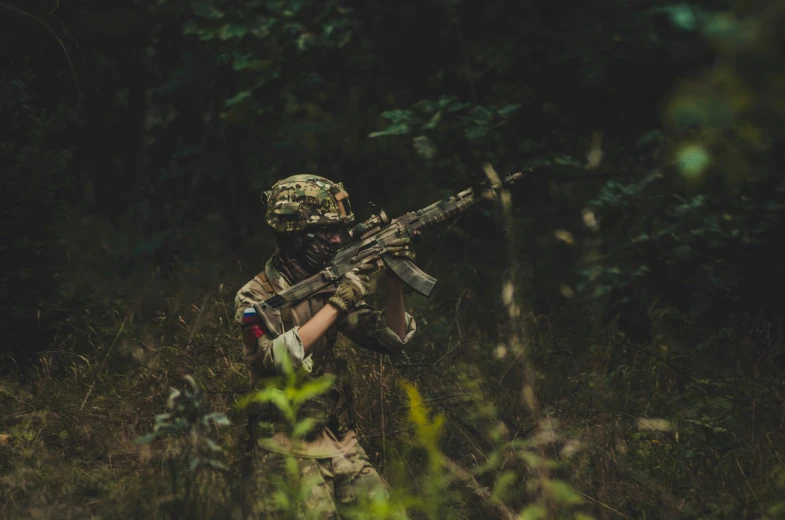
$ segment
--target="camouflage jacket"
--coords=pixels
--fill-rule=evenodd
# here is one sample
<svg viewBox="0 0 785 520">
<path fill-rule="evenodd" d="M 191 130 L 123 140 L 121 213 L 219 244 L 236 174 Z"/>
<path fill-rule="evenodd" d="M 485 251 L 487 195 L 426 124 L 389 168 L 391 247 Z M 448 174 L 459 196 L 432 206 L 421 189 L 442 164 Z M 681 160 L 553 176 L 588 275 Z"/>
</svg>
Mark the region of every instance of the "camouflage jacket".
<svg viewBox="0 0 785 520">
<path fill-rule="evenodd" d="M 315 294 L 291 308 L 289 318 L 284 320 L 284 332 L 277 336 L 269 331 L 260 329 L 259 322 L 247 319 L 253 305 L 271 297 L 277 292 L 288 287 L 288 282 L 272 265 L 272 261 L 268 261 L 264 271 L 245 284 L 238 292 L 235 301 L 235 319 L 243 328 L 243 355 L 250 369 L 254 386 L 259 381 L 282 373 L 282 357 L 288 355 L 295 366 L 302 366 L 313 378 L 329 373 L 337 376 L 337 384 L 327 396 L 307 402 L 302 411 L 322 426 L 340 435 L 354 428 L 351 405 L 351 394 L 345 362 L 335 356 L 334 349 L 339 332 L 360 347 L 385 354 L 397 352 L 410 341 L 416 331 L 416 323 L 410 314 L 405 313 L 406 331 L 403 340 L 387 326 L 383 311 L 372 309 L 366 302 L 361 302 L 353 311 L 342 317 L 314 344 L 308 356 L 304 356 L 304 348 L 297 329 L 322 309 L 335 289 L 329 288 Z"/>
</svg>

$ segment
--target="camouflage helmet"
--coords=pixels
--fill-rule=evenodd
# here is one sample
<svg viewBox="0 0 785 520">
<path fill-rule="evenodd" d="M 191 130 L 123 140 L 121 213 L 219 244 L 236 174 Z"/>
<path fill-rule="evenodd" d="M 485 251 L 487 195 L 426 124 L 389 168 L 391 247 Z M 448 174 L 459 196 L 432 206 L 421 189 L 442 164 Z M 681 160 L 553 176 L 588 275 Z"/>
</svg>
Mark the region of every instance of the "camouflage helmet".
<svg viewBox="0 0 785 520">
<path fill-rule="evenodd" d="M 351 209 L 348 196 L 341 183 L 336 183 L 319 176 L 307 174 L 301 174 L 288 177 L 279 181 L 269 190 L 263 192 L 262 201 L 266 204 L 265 221 L 276 232 L 282 233 L 299 231 L 313 227 L 329 225 L 346 225 L 354 222 L 354 215 Z"/>
</svg>

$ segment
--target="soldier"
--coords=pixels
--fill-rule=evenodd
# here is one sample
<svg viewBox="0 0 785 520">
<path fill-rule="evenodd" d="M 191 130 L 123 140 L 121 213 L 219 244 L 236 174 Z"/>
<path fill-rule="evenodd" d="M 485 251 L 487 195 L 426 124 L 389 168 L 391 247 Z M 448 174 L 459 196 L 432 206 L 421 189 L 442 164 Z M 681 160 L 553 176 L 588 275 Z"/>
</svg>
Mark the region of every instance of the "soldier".
<svg viewBox="0 0 785 520">
<path fill-rule="evenodd" d="M 338 285 L 318 292 L 276 315 L 269 314 L 262 320 L 253 306 L 328 266 L 342 242 L 342 231 L 355 220 L 343 185 L 315 175 L 296 175 L 279 181 L 261 196 L 266 205 L 265 220 L 275 233 L 278 246 L 262 272 L 240 289 L 235 300 L 235 320 L 242 325 L 244 357 L 250 368 L 252 384 L 282 373 L 284 356 L 288 356 L 294 366 L 309 373 L 310 378 L 333 373 L 337 382 L 329 393 L 306 402 L 300 411 L 318 424 L 303 442 L 294 445 L 283 430 L 284 425 L 275 407 L 264 405 L 250 415 L 249 432 L 266 472 L 282 472 L 285 456 L 295 456 L 301 475 L 316 480 L 306 504 L 308 512 L 316 518 L 337 518 L 341 511 L 357 502 L 359 497 L 372 498 L 375 494 L 386 493 L 386 485 L 371 463 L 356 437 L 345 361 L 336 357 L 333 349 L 339 332 L 361 347 L 385 354 L 398 354 L 416 332 L 416 322 L 405 310 L 401 281 L 390 271 L 387 276 L 384 311 L 373 310 L 363 299 L 369 292 L 367 268 L 360 268 L 347 274 Z M 414 260 L 414 254 L 409 239 L 400 239 L 388 251 L 394 255 Z M 266 518 L 270 511 L 255 508 L 258 514 Z"/>
</svg>

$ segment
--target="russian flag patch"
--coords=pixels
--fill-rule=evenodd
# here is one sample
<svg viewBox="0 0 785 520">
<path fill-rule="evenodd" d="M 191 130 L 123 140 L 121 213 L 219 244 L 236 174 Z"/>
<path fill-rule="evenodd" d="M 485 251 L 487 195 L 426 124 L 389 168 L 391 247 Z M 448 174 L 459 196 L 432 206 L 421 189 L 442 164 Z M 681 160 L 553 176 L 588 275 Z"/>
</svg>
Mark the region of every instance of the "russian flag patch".
<svg viewBox="0 0 785 520">
<path fill-rule="evenodd" d="M 243 314 L 242 323 L 247 324 L 259 323 L 260 319 L 254 308 L 250 307 L 244 310 Z"/>
</svg>

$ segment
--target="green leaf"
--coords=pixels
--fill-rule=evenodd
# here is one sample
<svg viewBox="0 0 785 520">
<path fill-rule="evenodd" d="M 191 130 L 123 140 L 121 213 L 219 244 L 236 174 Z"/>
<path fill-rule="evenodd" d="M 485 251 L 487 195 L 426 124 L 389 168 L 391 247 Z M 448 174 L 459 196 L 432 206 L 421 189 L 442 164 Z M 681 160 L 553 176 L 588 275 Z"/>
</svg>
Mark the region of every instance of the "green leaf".
<svg viewBox="0 0 785 520">
<path fill-rule="evenodd" d="M 694 178 L 700 175 L 708 167 L 711 162 L 711 156 L 707 150 L 701 145 L 687 145 L 679 151 L 677 160 L 679 168 L 684 176 L 688 178 Z"/>
<path fill-rule="evenodd" d="M 536 504 L 529 506 L 523 510 L 519 516 L 519 520 L 541 520 L 546 518 L 546 509 L 544 505 Z"/>
<path fill-rule="evenodd" d="M 402 135 L 407 133 L 411 130 L 407 123 L 397 123 L 381 131 L 374 132 L 369 134 L 369 137 L 373 138 L 376 137 L 390 135 Z"/>
<path fill-rule="evenodd" d="M 224 101 L 224 105 L 227 107 L 230 107 L 240 103 L 252 96 L 251 92 L 247 90 L 243 90 L 245 91 L 241 91 L 234 96 Z"/>
<path fill-rule="evenodd" d="M 189 470 L 193 472 L 195 470 L 198 468 L 202 461 L 202 457 L 195 456 L 190 459 L 189 464 Z"/>
<path fill-rule="evenodd" d="M 312 379 L 306 382 L 298 389 L 297 389 L 292 398 L 292 402 L 297 405 L 298 405 L 308 400 L 323 394 L 330 390 L 334 384 L 335 378 L 328 375 L 322 377 L 317 379 Z"/>
<path fill-rule="evenodd" d="M 203 421 L 206 423 L 211 420 L 217 425 L 222 426 L 227 426 L 231 425 L 231 421 L 227 418 L 225 414 L 221 413 L 211 413 L 204 416 Z"/>
<path fill-rule="evenodd" d="M 289 416 L 293 414 L 293 411 L 289 402 L 282 390 L 275 388 L 266 388 L 266 389 L 253 393 L 239 401 L 238 402 L 238 406 L 244 407 L 253 402 L 264 403 L 272 403 L 282 411 L 285 415 Z"/>
<path fill-rule="evenodd" d="M 433 143 L 431 139 L 426 136 L 418 136 L 413 139 L 414 147 L 417 153 L 423 157 L 427 159 L 433 159 L 437 154 L 437 148 Z"/>
<path fill-rule="evenodd" d="M 243 26 L 231 24 L 225 24 L 218 30 L 218 35 L 221 40 L 225 40 L 233 38 L 241 38 L 247 34 L 248 28 Z"/>
<path fill-rule="evenodd" d="M 310 418 L 306 418 L 296 424 L 294 429 L 292 435 L 295 439 L 299 439 L 303 437 L 313 430 L 316 423 L 314 419 Z"/>
<path fill-rule="evenodd" d="M 452 96 L 446 96 L 440 98 L 437 103 L 438 108 L 442 109 L 454 103 L 457 99 L 456 97 Z"/>
<path fill-rule="evenodd" d="M 253 392 L 237 399 L 234 404 L 234 407 L 239 410 L 245 409 L 247 407 L 251 404 L 257 402 L 257 392 Z"/>
<path fill-rule="evenodd" d="M 414 106 L 415 109 L 429 114 L 434 112 L 441 108 L 440 102 L 436 102 L 428 100 L 419 100 Z M 447 98 L 441 98 L 442 102 Z M 446 107 L 446 101 L 445 104 Z"/>
<path fill-rule="evenodd" d="M 434 115 L 429 122 L 425 127 L 425 129 L 431 130 L 435 130 L 436 127 L 440 121 L 443 113 L 443 111 L 439 111 L 434 114 Z"/>
<path fill-rule="evenodd" d="M 668 6 L 662 9 L 668 13 L 673 24 L 683 29 L 690 31 L 696 29 L 698 24 L 698 19 L 694 10 L 692 7 L 686 4 L 679 4 L 677 5 Z"/>
<path fill-rule="evenodd" d="M 710 38 L 718 39 L 725 43 L 733 43 L 737 45 L 747 42 L 753 37 L 754 33 L 749 27 L 742 23 L 732 15 L 728 13 L 715 13 L 707 18 L 703 27 L 703 31 L 704 35 Z"/>
<path fill-rule="evenodd" d="M 69 435 L 69 434 L 66 430 L 62 430 L 59 434 L 59 438 L 63 440 L 68 439 Z"/>
<path fill-rule="evenodd" d="M 492 500 L 497 501 L 503 501 L 507 493 L 509 487 L 515 479 L 516 475 L 514 471 L 507 470 L 498 479 L 495 484 L 492 494 Z"/>
<path fill-rule="evenodd" d="M 232 62 L 233 69 L 237 71 L 242 70 L 269 70 L 273 64 L 273 60 L 267 60 L 255 59 L 253 53 L 248 53 L 235 56 Z"/>
<path fill-rule="evenodd" d="M 772 516 L 776 518 L 780 515 L 785 515 L 785 502 L 780 502 L 769 508 L 768 513 Z"/>
<path fill-rule="evenodd" d="M 298 50 L 305 50 L 309 48 L 312 44 L 314 40 L 313 36 L 311 34 L 303 32 L 299 36 L 297 40 L 297 46 Z"/>
<path fill-rule="evenodd" d="M 548 459 L 528 450 L 522 450 L 520 453 L 521 458 L 534 470 L 550 469 L 554 469 L 559 465 L 556 461 Z"/>
<path fill-rule="evenodd" d="M 521 105 L 519 104 L 514 104 L 510 105 L 507 105 L 503 107 L 498 110 L 498 114 L 503 117 L 508 117 L 512 115 L 513 113 L 519 109 Z"/>
<path fill-rule="evenodd" d="M 495 450 L 490 453 L 486 462 L 472 469 L 471 473 L 475 475 L 481 475 L 493 469 L 495 469 L 503 463 L 502 454 L 497 450 Z"/>
<path fill-rule="evenodd" d="M 381 116 L 389 120 L 394 123 L 397 123 L 405 121 L 409 121 L 411 118 L 411 110 L 406 110 L 397 109 L 393 110 L 382 112 Z"/>
<path fill-rule="evenodd" d="M 224 451 L 222 447 L 212 440 L 208 438 L 206 438 L 206 443 L 209 449 L 214 452 L 222 452 Z"/>
<path fill-rule="evenodd" d="M 183 35 L 189 35 L 197 33 L 199 29 L 199 22 L 196 20 L 188 20 L 183 26 Z"/>
<path fill-rule="evenodd" d="M 724 409 L 728 410 L 732 408 L 732 404 L 727 398 L 721 397 L 717 397 L 714 401 L 716 405 Z"/>
<path fill-rule="evenodd" d="M 207 459 L 205 462 L 206 465 L 211 468 L 220 471 L 228 471 L 229 469 L 227 466 L 220 462 L 216 460 L 212 459 Z"/>
<path fill-rule="evenodd" d="M 210 0 L 196 0 L 189 3 L 194 14 L 205 18 L 218 19 L 223 18 L 224 13 L 215 7 L 214 1 Z"/>
<path fill-rule="evenodd" d="M 158 432 L 153 432 L 147 434 L 143 436 L 138 437 L 133 441 L 137 444 L 147 444 L 157 439 L 159 435 Z"/>
<path fill-rule="evenodd" d="M 550 480 L 545 482 L 545 486 L 550 492 L 555 500 L 560 503 L 572 505 L 582 504 L 583 500 L 569 485 L 562 481 L 558 480 Z"/>
<path fill-rule="evenodd" d="M 452 113 L 464 110 L 472 106 L 472 104 L 470 103 L 457 103 L 447 107 L 447 111 Z"/>
<path fill-rule="evenodd" d="M 469 116 L 471 120 L 478 124 L 486 124 L 490 121 L 492 117 L 492 113 L 490 109 L 486 107 L 480 106 L 476 106 L 470 111 Z"/>
<path fill-rule="evenodd" d="M 487 135 L 487 128 L 482 126 L 478 126 L 480 127 L 470 128 L 465 130 L 464 133 L 467 139 L 473 141 L 481 139 Z"/>
</svg>

